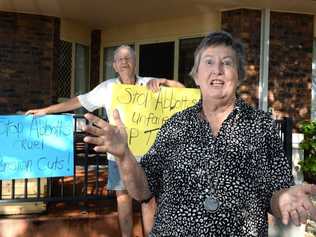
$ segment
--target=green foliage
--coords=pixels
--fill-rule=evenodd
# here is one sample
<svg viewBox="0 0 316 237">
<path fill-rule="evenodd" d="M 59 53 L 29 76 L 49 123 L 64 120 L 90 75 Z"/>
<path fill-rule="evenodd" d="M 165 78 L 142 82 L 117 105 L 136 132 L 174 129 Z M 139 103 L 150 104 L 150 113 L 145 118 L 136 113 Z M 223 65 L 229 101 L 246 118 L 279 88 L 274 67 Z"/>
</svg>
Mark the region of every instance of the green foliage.
<svg viewBox="0 0 316 237">
<path fill-rule="evenodd" d="M 301 166 L 302 171 L 311 175 L 316 175 L 316 120 L 312 120 L 314 121 L 307 121 L 301 122 L 299 126 L 300 130 L 304 135 L 304 139 L 300 144 L 300 148 L 304 150 L 304 160 L 299 162 Z"/>
</svg>

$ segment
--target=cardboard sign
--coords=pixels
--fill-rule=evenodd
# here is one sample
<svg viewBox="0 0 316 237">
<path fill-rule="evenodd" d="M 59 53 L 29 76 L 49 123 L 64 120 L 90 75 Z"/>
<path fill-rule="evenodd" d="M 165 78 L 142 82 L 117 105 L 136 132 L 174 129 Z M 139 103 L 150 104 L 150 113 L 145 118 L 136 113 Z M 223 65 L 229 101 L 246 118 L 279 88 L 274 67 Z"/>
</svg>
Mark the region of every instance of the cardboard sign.
<svg viewBox="0 0 316 237">
<path fill-rule="evenodd" d="M 159 92 L 154 93 L 143 86 L 135 86 L 118 84 L 113 86 L 112 104 L 111 106 L 112 110 L 110 113 L 110 123 L 114 124 L 112 116 L 114 108 L 118 109 L 122 120 L 128 132 L 128 145 L 135 156 L 140 156 L 146 153 L 152 145 L 154 143 L 157 133 L 164 122 L 174 114 L 196 104 L 200 98 L 200 90 L 196 89 L 162 87 Z"/>
<path fill-rule="evenodd" d="M 7 116 L 0 116 L 0 141 L 1 145 L 0 154 L 0 179 L 13 179 L 28 178 L 47 177 L 70 176 L 74 174 L 74 166 L 73 121 L 72 115 L 51 115 L 41 116 L 9 115 Z"/>
</svg>

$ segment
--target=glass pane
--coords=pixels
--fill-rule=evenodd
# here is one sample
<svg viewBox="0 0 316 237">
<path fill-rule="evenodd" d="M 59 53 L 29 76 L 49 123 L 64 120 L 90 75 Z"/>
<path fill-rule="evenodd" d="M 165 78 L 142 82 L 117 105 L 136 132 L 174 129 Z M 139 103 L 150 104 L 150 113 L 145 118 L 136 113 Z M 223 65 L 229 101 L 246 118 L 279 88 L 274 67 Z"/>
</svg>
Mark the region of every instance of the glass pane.
<svg viewBox="0 0 316 237">
<path fill-rule="evenodd" d="M 162 43 L 148 44 L 144 45 L 140 45 L 139 68 L 139 75 L 142 76 L 173 79 L 174 61 L 174 42 L 164 42 Z"/>
<path fill-rule="evenodd" d="M 85 93 L 88 91 L 89 73 L 89 47 L 84 45 L 78 44 L 76 44 L 76 52 L 75 63 L 76 61 L 75 68 L 75 94 L 77 95 Z"/>
<path fill-rule="evenodd" d="M 89 91 L 89 85 L 89 47 L 85 45 L 77 44 L 76 45 L 75 51 L 76 49 L 75 58 L 75 84 L 74 82 L 75 89 L 75 95 L 83 94 Z M 75 112 L 80 114 L 85 112 L 84 109 L 80 109 Z"/>
<path fill-rule="evenodd" d="M 178 77 L 180 82 L 182 83 L 187 87 L 191 88 L 196 87 L 194 80 L 189 76 L 189 72 L 190 72 L 194 63 L 194 54 L 195 50 L 203 38 L 204 37 L 197 37 L 199 38 L 182 39 L 179 43 L 179 66 Z"/>
<path fill-rule="evenodd" d="M 117 47 L 117 46 L 113 47 L 110 47 L 104 48 L 104 63 L 103 61 L 104 71 L 103 80 L 106 80 L 111 78 L 115 78 L 116 76 L 116 72 L 114 70 L 112 65 L 113 63 L 114 52 Z"/>
</svg>

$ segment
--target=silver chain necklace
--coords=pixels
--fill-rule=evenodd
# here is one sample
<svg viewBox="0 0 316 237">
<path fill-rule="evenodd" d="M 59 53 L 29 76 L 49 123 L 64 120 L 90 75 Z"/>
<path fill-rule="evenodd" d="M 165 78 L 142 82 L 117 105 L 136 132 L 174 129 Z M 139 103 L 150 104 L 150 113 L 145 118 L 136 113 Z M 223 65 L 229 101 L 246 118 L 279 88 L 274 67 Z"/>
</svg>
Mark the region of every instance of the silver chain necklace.
<svg viewBox="0 0 316 237">
<path fill-rule="evenodd" d="M 210 160 L 211 159 L 205 159 L 204 165 L 204 169 L 207 173 L 207 179 L 209 187 L 208 193 L 205 199 L 204 200 L 203 205 L 205 210 L 212 213 L 217 212 L 221 205 L 218 195 L 216 195 L 215 187 L 218 186 L 220 176 L 222 175 L 223 171 L 223 162 L 221 162 L 221 157 L 222 157 L 223 160 L 226 156 L 227 154 L 227 149 L 223 156 L 220 157 L 221 153 L 217 144 L 219 136 L 217 136 L 216 140 L 213 145 L 214 154 L 216 154 L 214 159 Z M 219 169 L 218 170 L 217 175 L 212 177 L 210 173 L 211 173 L 211 166 L 215 166 L 214 165 L 216 162 Z M 231 129 L 235 128 L 235 126 L 237 122 L 238 114 L 234 117 L 233 124 L 231 128 Z M 227 140 L 229 141 L 232 133 L 230 131 L 230 134 Z"/>
<path fill-rule="evenodd" d="M 207 168 L 208 176 L 207 179 L 209 187 L 208 193 L 203 203 L 205 210 L 207 210 L 209 212 L 216 212 L 219 208 L 221 204 L 215 192 L 215 186 L 217 186 L 219 181 L 219 177 L 222 173 L 221 168 L 215 177 L 211 177 L 210 172 L 210 165 L 207 165 L 207 161 L 205 167 L 206 168 Z M 218 155 L 211 163 L 219 162 Z"/>
</svg>

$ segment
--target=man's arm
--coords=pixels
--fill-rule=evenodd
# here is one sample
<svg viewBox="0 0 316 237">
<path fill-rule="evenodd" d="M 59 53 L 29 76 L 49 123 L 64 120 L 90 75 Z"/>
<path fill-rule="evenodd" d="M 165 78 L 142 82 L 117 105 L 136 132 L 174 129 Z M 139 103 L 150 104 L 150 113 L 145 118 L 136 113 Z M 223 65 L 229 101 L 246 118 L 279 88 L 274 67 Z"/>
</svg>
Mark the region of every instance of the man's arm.
<svg viewBox="0 0 316 237">
<path fill-rule="evenodd" d="M 164 78 L 161 78 L 157 79 L 153 79 L 151 80 L 146 84 L 147 88 L 155 92 L 159 91 L 161 85 L 163 86 L 172 87 L 185 88 L 185 86 L 181 83 L 179 81 L 166 79 Z"/>
<path fill-rule="evenodd" d="M 127 133 L 117 110 L 115 110 L 113 114 L 114 121 L 117 126 L 113 126 L 98 117 L 91 114 L 86 114 L 85 117 L 89 121 L 96 126 L 91 125 L 84 127 L 84 131 L 85 131 L 93 136 L 86 136 L 84 139 L 85 142 L 95 145 L 94 150 L 98 152 L 109 152 L 115 156 L 119 168 L 120 174 L 127 189 L 129 194 L 135 199 L 140 201 L 145 200 L 151 197 L 152 195 L 149 189 L 146 176 L 143 169 L 137 162 L 135 158 L 131 152 L 128 147 L 127 140 Z"/>
<path fill-rule="evenodd" d="M 56 113 L 64 112 L 73 110 L 77 109 L 81 107 L 78 97 L 74 97 L 64 102 L 57 104 L 51 105 L 47 107 L 38 109 L 33 109 L 29 110 L 24 114 L 28 115 L 30 114 L 37 115 L 42 115 Z"/>
</svg>

